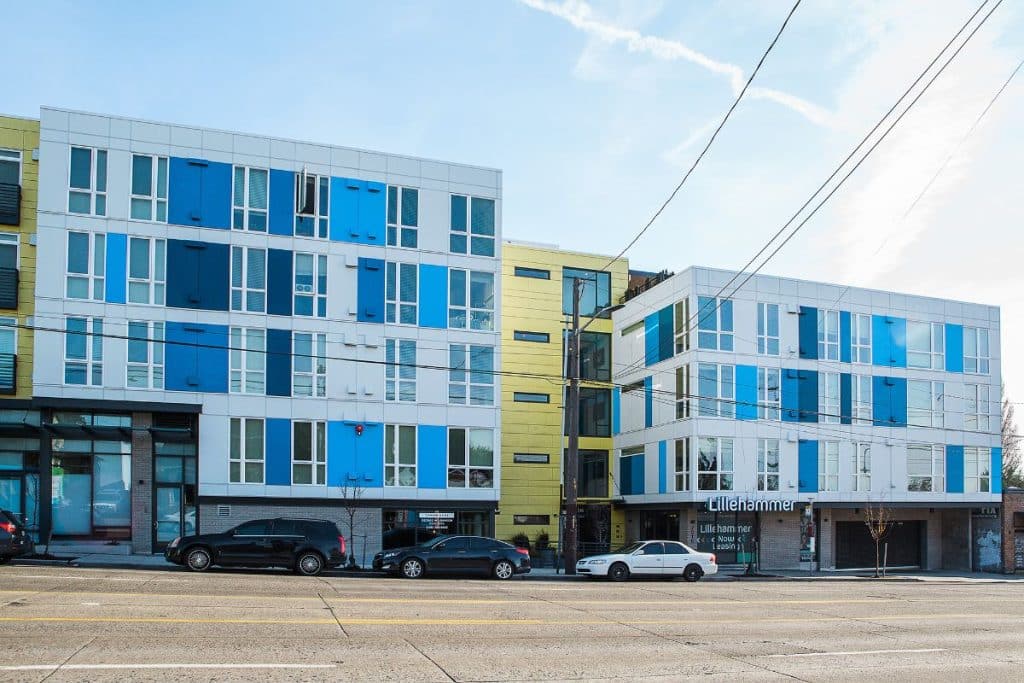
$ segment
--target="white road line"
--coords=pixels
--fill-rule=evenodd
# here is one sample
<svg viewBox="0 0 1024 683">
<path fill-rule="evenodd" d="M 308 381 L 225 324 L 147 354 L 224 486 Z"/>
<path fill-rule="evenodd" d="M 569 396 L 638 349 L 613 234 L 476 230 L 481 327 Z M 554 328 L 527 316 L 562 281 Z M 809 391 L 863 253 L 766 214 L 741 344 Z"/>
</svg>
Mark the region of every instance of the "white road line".
<svg viewBox="0 0 1024 683">
<path fill-rule="evenodd" d="M 223 664 L 203 663 L 190 663 L 184 662 L 173 664 L 168 663 L 108 664 L 46 664 L 24 665 L 0 666 L 0 671 L 38 671 L 69 670 L 119 670 L 142 669 L 178 669 L 187 668 L 210 669 L 323 669 L 336 668 L 337 664 L 288 664 L 266 663 L 227 663 Z"/>
<path fill-rule="evenodd" d="M 814 657 L 839 656 L 851 656 L 881 654 L 899 654 L 922 653 L 933 653 L 946 651 L 946 648 L 928 648 L 926 649 L 890 649 L 859 651 L 843 651 L 778 654 L 768 655 L 768 657 L 777 658 Z"/>
</svg>

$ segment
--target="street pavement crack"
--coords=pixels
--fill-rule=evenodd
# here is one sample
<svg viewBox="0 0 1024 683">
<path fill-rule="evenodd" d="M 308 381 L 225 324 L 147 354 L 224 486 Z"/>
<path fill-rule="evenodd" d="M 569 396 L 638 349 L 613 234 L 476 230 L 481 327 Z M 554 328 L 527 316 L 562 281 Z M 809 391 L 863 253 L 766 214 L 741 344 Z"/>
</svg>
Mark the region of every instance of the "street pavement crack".
<svg viewBox="0 0 1024 683">
<path fill-rule="evenodd" d="M 446 676 L 448 680 L 454 683 L 457 681 L 450 673 L 435 660 L 415 644 L 406 638 L 403 638 L 407 644 L 415 650 L 422 656 L 429 661 L 442 673 Z"/>
<path fill-rule="evenodd" d="M 43 683 L 57 673 L 73 658 L 94 642 L 95 642 L 98 636 L 93 636 L 72 653 L 62 662 L 42 679 L 39 683 Z"/>
<path fill-rule="evenodd" d="M 340 621 L 332 606 L 328 603 L 322 594 L 318 590 L 317 594 L 324 606 L 330 613 L 334 619 L 343 635 L 348 639 L 349 635 Z"/>
</svg>

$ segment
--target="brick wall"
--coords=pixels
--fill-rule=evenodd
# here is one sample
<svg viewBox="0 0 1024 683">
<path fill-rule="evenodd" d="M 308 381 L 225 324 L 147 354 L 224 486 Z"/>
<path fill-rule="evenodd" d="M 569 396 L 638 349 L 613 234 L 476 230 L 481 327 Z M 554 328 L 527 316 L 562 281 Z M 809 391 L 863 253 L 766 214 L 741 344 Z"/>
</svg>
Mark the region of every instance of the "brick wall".
<svg viewBox="0 0 1024 683">
<path fill-rule="evenodd" d="M 369 566 L 375 553 L 381 551 L 382 521 L 382 508 L 358 508 L 354 523 L 354 538 L 349 538 L 348 514 L 345 508 L 338 505 L 313 506 L 305 505 L 278 505 L 228 504 L 229 513 L 222 517 L 218 513 L 219 504 L 200 504 L 200 521 L 201 533 L 219 533 L 232 528 L 243 522 L 254 519 L 282 517 L 298 517 L 324 519 L 335 522 L 347 541 L 349 552 L 354 552 L 357 564 L 361 566 Z"/>
<path fill-rule="evenodd" d="M 797 512 L 762 512 L 760 516 L 760 537 L 759 541 L 760 559 L 760 567 L 767 570 L 794 569 L 806 568 L 806 563 L 800 564 L 801 530 L 801 514 Z"/>
<path fill-rule="evenodd" d="M 131 533 L 133 553 L 153 553 L 153 524 L 152 502 L 153 486 L 153 445 L 151 433 L 147 430 L 152 426 L 152 415 L 148 413 L 132 413 L 131 463 L 131 496 L 132 514 Z"/>
<path fill-rule="evenodd" d="M 1005 573 L 1014 573 L 1018 567 L 1024 567 L 1024 528 L 1019 533 L 1015 528 L 1015 512 L 1024 515 L 1024 489 L 1009 488 L 1003 492 L 1001 520 L 1002 526 L 1002 568 Z"/>
</svg>

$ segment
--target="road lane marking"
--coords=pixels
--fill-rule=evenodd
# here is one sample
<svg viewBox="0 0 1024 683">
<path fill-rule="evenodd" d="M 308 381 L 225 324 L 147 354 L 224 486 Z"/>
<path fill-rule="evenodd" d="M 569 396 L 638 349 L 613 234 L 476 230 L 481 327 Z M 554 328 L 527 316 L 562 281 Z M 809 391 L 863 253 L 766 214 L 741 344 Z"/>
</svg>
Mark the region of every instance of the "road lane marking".
<svg viewBox="0 0 1024 683">
<path fill-rule="evenodd" d="M 839 656 L 850 656 L 884 654 L 901 654 L 928 653 L 943 652 L 948 650 L 944 648 L 925 648 L 921 649 L 887 649 L 875 650 L 853 651 L 818 652 L 802 653 L 780 654 L 766 655 L 772 658 L 797 658 Z"/>
<path fill-rule="evenodd" d="M 174 664 L 165 663 L 111 664 L 49 664 L 15 665 L 0 666 L 0 671 L 29 671 L 82 670 L 119 670 L 142 669 L 182 669 L 186 668 L 201 669 L 325 669 L 336 668 L 337 664 L 289 664 L 267 663 L 227 663 L 223 664 L 209 663 L 190 663 L 186 662 Z"/>
</svg>

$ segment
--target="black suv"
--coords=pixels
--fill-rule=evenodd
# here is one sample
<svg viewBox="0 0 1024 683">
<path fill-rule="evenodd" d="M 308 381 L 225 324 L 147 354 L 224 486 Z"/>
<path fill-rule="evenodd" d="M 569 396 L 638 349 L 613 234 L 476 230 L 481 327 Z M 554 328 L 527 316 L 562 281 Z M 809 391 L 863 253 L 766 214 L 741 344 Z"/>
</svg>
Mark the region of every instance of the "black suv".
<svg viewBox="0 0 1024 683">
<path fill-rule="evenodd" d="M 17 515 L 7 510 L 0 510 L 0 564 L 8 563 L 12 558 L 34 553 L 34 544 L 24 525 Z"/>
<path fill-rule="evenodd" d="M 255 567 L 285 567 L 307 576 L 316 576 L 326 567 L 337 567 L 345 561 L 346 542 L 335 523 L 325 520 L 294 518 L 278 518 L 249 521 L 222 533 L 193 535 L 176 538 L 165 549 L 165 560 L 185 566 L 194 571 L 204 571 L 213 565 Z"/>
</svg>

